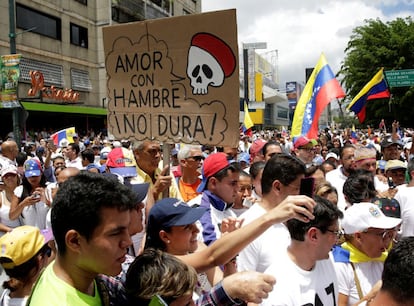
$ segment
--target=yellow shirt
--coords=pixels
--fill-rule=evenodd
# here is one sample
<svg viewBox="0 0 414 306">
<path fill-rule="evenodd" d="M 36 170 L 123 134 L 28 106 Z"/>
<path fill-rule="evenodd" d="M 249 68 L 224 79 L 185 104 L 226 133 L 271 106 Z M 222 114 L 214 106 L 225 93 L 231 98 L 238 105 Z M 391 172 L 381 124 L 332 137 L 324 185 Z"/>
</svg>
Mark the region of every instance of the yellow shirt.
<svg viewBox="0 0 414 306">
<path fill-rule="evenodd" d="M 102 304 L 101 298 L 98 291 L 96 282 L 94 280 L 94 290 L 95 294 L 94 297 L 79 291 L 61 279 L 57 277 L 53 270 L 54 261 L 46 267 L 35 285 L 30 296 L 28 306 L 42 306 L 46 305 L 51 306 L 63 306 L 61 305 L 70 306 L 101 306 Z"/>
</svg>

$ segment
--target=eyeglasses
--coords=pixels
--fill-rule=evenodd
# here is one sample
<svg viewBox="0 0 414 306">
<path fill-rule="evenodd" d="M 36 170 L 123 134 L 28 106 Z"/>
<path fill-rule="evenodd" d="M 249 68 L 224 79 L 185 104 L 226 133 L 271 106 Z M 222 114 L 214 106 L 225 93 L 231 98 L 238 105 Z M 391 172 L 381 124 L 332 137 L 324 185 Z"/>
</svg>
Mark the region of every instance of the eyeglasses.
<svg viewBox="0 0 414 306">
<path fill-rule="evenodd" d="M 193 159 L 194 161 L 201 162 L 199 161 L 204 160 L 204 157 L 203 156 L 191 156 L 186 159 Z"/>
<path fill-rule="evenodd" d="M 332 233 L 337 237 L 335 238 L 340 239 L 343 235 L 344 234 L 342 230 L 335 231 L 327 229 L 325 230 L 328 232 Z"/>
<path fill-rule="evenodd" d="M 391 230 L 387 230 L 383 232 L 375 233 L 377 232 L 368 231 L 368 230 L 361 232 L 364 233 L 374 235 L 381 238 L 383 241 L 387 239 L 389 240 L 394 238 L 395 230 L 393 229 Z"/>
</svg>

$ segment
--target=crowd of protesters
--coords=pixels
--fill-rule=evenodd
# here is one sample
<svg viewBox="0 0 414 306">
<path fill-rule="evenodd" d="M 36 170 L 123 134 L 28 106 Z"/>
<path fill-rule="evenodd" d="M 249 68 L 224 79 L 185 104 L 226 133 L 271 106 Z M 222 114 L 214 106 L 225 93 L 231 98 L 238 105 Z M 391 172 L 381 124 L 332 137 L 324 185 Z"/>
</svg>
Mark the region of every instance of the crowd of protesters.
<svg viewBox="0 0 414 306">
<path fill-rule="evenodd" d="M 411 305 L 414 301 L 414 288 L 409 284 L 393 284 L 394 288 L 381 287 L 381 279 L 388 254 L 414 234 L 414 168 L 412 140 L 413 130 L 401 128 L 396 120 L 386 129 L 385 123 L 377 127 L 357 130 L 328 128 L 321 130 L 317 139 L 310 139 L 303 135 L 294 137 L 285 130 L 265 130 L 246 135 L 241 133 L 238 147 L 221 147 L 193 144 L 163 144 L 155 140 L 134 141 L 109 137 L 89 131 L 55 143 L 50 139 L 51 131 L 33 132 L 20 149 L 10 136 L 1 143 L 0 170 L 0 262 L 7 277 L 0 300 L 1 305 L 143 305 L 242 305 L 248 303 L 269 305 L 376 305 L 374 300 L 405 300 L 401 305 Z M 164 164 L 163 152 L 170 152 L 170 164 Z M 412 271 L 414 263 L 407 261 L 407 271 Z"/>
</svg>

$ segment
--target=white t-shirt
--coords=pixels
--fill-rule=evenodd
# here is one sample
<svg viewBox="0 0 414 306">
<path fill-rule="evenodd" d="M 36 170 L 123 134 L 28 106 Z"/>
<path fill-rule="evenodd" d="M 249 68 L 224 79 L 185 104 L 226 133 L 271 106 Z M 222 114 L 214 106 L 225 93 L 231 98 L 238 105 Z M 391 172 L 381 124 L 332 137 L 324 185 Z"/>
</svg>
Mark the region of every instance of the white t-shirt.
<svg viewBox="0 0 414 306">
<path fill-rule="evenodd" d="M 305 271 L 295 264 L 289 257 L 286 251 L 283 255 L 268 268 L 264 273 L 273 275 L 277 281 L 267 299 L 263 301 L 262 305 L 271 306 L 292 306 L 313 305 L 334 306 L 338 305 L 338 289 L 336 275 L 331 258 L 317 261 L 314 268 L 310 271 Z"/>
<path fill-rule="evenodd" d="M 336 262 L 334 264 L 338 280 L 338 287 L 339 293 L 343 294 L 348 296 L 348 305 L 354 305 L 360 300 L 357 289 L 353 269 L 350 263 Z M 357 276 L 360 283 L 361 289 L 364 297 L 372 288 L 381 278 L 382 273 L 383 269 L 383 262 L 375 261 L 370 262 L 358 263 L 354 264 Z"/>
<path fill-rule="evenodd" d="M 401 230 L 401 236 L 404 237 L 410 236 L 414 236 L 414 187 L 402 186 L 398 186 L 398 191 L 394 198 L 399 202 L 401 211 L 401 217 L 402 221 Z"/>
<path fill-rule="evenodd" d="M 27 301 L 28 297 L 20 298 L 11 298 L 10 295 L 10 291 L 9 289 L 5 289 L 2 294 L 0 298 L 0 306 L 25 306 Z"/>
<path fill-rule="evenodd" d="M 47 206 L 44 202 L 40 201 L 32 205 L 24 207 L 22 212 L 20 218 L 22 225 L 29 225 L 37 227 L 40 229 L 46 229 L 46 217 L 49 210 L 49 206 Z M 23 192 L 23 186 L 22 185 L 15 187 L 14 194 L 20 199 Z"/>
<path fill-rule="evenodd" d="M 80 169 L 78 170 L 83 170 L 84 168 L 82 164 L 82 159 L 79 157 L 77 157 L 73 160 L 67 160 L 65 161 L 66 167 L 74 167 Z"/>
<path fill-rule="evenodd" d="M 343 192 L 343 186 L 347 178 L 348 177 L 344 175 L 342 171 L 343 167 L 341 164 L 339 167 L 333 170 L 328 172 L 326 175 L 326 179 L 331 185 L 337 189 L 338 195 L 338 200 L 337 207 L 343 212 L 344 212 L 347 205 Z"/>
<path fill-rule="evenodd" d="M 239 271 L 247 271 L 245 270 L 263 272 L 272 264 L 277 254 L 285 252 L 291 240 L 289 232 L 284 224 L 274 224 L 241 251 L 237 259 L 237 266 Z M 243 226 L 245 226 L 266 213 L 266 211 L 256 202 L 250 209 L 240 216 L 241 219 L 244 219 Z"/>
</svg>

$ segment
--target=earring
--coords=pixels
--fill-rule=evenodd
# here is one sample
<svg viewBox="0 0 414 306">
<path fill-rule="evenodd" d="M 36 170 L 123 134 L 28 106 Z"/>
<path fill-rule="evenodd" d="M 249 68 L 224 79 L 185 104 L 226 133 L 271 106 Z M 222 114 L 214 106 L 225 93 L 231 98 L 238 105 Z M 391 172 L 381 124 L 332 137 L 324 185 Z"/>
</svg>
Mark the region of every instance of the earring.
<svg viewBox="0 0 414 306">
<path fill-rule="evenodd" d="M 170 242 L 170 240 L 167 240 L 168 245 Z"/>
</svg>

